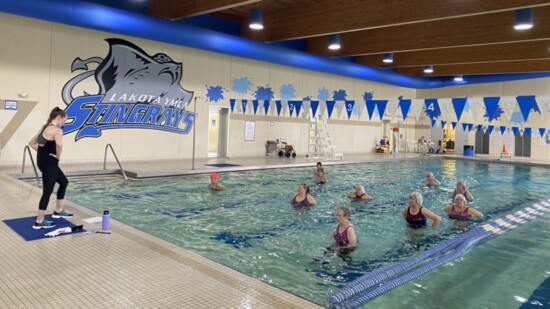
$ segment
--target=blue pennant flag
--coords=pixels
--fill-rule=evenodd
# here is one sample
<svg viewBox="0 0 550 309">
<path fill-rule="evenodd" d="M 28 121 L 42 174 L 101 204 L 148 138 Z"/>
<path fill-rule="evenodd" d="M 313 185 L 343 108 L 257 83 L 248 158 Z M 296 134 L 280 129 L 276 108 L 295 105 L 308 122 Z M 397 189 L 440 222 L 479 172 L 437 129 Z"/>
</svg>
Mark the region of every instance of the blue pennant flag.
<svg viewBox="0 0 550 309">
<path fill-rule="evenodd" d="M 502 135 L 505 133 L 506 129 L 506 127 L 504 126 L 500 126 L 500 131 Z"/>
<path fill-rule="evenodd" d="M 345 101 L 345 104 L 347 115 L 349 120 L 354 109 L 355 103 L 354 101 Z"/>
<path fill-rule="evenodd" d="M 441 112 L 438 101 L 437 99 L 425 99 L 426 114 L 432 120 L 441 116 Z"/>
<path fill-rule="evenodd" d="M 253 103 L 253 107 L 254 115 L 256 115 L 257 111 L 259 105 L 258 100 L 253 100 L 252 103 Z"/>
<path fill-rule="evenodd" d="M 246 112 L 247 102 L 248 101 L 243 99 L 242 102 L 242 104 L 243 114 L 247 113 Z"/>
<path fill-rule="evenodd" d="M 496 113 L 498 108 L 498 104 L 500 99 L 500 97 L 484 97 L 483 99 L 487 111 L 488 121 L 491 122 L 496 119 Z"/>
<path fill-rule="evenodd" d="M 234 110 L 236 99 L 230 99 L 230 104 L 231 112 L 235 111 Z"/>
<path fill-rule="evenodd" d="M 468 124 L 466 123 L 462 123 L 462 127 L 464 132 L 466 132 L 468 129 Z"/>
<path fill-rule="evenodd" d="M 288 103 L 290 118 L 291 117 L 293 116 L 293 112 L 295 108 L 295 104 L 293 103 L 296 101 L 290 101 L 286 102 Z"/>
<path fill-rule="evenodd" d="M 488 128 L 489 134 L 493 134 L 492 133 L 494 129 L 494 126 L 493 125 L 489 125 Z"/>
<path fill-rule="evenodd" d="M 525 121 L 526 122 L 527 122 L 529 114 L 531 110 L 531 109 L 535 108 L 536 104 L 535 96 L 520 96 L 516 97 L 519 107 Z"/>
<path fill-rule="evenodd" d="M 457 122 L 451 122 L 451 124 L 454 131 L 456 128 Z"/>
<path fill-rule="evenodd" d="M 546 129 L 544 128 L 539 128 L 539 131 L 541 138 L 544 138 L 545 132 L 546 134 Z"/>
<path fill-rule="evenodd" d="M 378 110 L 380 119 L 382 119 L 383 116 L 385 112 L 385 110 L 387 106 L 388 100 L 377 100 L 376 103 Z"/>
<path fill-rule="evenodd" d="M 468 131 L 472 131 L 474 124 L 468 124 Z"/>
<path fill-rule="evenodd" d="M 441 127 L 444 128 L 447 122 L 448 121 L 443 121 L 442 119 L 441 123 Z"/>
<path fill-rule="evenodd" d="M 280 100 L 278 100 L 274 103 L 276 103 L 277 115 L 280 116 L 281 108 L 282 110 L 282 105 Z"/>
<path fill-rule="evenodd" d="M 457 122 L 460 122 L 460 119 L 465 107 L 467 100 L 467 98 L 454 98 L 453 97 L 452 102 L 455 112 L 457 118 Z"/>
<path fill-rule="evenodd" d="M 399 106 L 400 106 L 403 118 L 404 122 L 407 116 L 411 106 L 412 100 L 400 100 L 399 102 Z"/>
<path fill-rule="evenodd" d="M 335 105 L 335 101 L 326 101 L 327 110 L 328 114 L 328 118 L 330 119 L 332 113 Z"/>
<path fill-rule="evenodd" d="M 512 127 L 512 131 L 513 131 L 515 137 L 519 132 L 519 131 L 518 127 Z"/>
<path fill-rule="evenodd" d="M 301 101 L 294 101 L 294 103 L 296 110 L 296 117 L 300 117 L 299 116 L 303 102 Z"/>
<path fill-rule="evenodd" d="M 533 129 L 529 128 L 525 128 L 525 131 L 524 131 L 527 136 L 530 136 L 531 134 L 531 130 Z"/>
<path fill-rule="evenodd" d="M 365 101 L 365 102 L 369 117 L 369 120 L 371 120 L 374 110 L 376 106 L 376 101 L 370 100 Z"/>
<path fill-rule="evenodd" d="M 436 123 L 437 120 L 433 119 L 432 121 L 431 119 L 431 126 L 432 128 L 435 127 Z"/>
<path fill-rule="evenodd" d="M 269 110 L 270 105 L 270 101 L 268 100 L 264 100 L 264 109 L 266 117 Z"/>
<path fill-rule="evenodd" d="M 310 104 L 312 112 L 313 117 L 317 116 L 316 115 L 317 110 L 319 106 L 319 101 L 311 101 Z"/>
<path fill-rule="evenodd" d="M 481 124 L 477 126 L 477 132 L 478 132 L 482 131 L 483 125 L 481 125 Z"/>
</svg>

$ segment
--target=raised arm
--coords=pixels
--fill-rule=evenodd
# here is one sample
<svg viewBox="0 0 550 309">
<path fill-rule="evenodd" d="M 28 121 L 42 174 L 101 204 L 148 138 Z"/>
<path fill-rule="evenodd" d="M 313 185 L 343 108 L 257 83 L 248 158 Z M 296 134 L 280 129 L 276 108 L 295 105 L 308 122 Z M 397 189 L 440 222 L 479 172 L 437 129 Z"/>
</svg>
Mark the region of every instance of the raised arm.
<svg viewBox="0 0 550 309">
<path fill-rule="evenodd" d="M 408 206 L 406 206 L 402 211 L 402 217 L 405 218 L 406 218 L 407 214 L 407 212 Z"/>
<path fill-rule="evenodd" d="M 351 248 L 356 247 L 357 243 L 357 241 L 354 229 L 355 228 L 351 227 L 347 229 L 347 235 L 349 243 L 349 244 L 345 246 L 341 246 L 340 248 Z"/>
<path fill-rule="evenodd" d="M 422 208 L 421 210 L 423 215 L 428 218 L 432 220 L 433 220 L 432 226 L 430 227 L 434 228 L 436 227 L 440 224 L 441 220 L 441 217 L 433 212 L 425 208 Z"/>
<path fill-rule="evenodd" d="M 316 200 L 309 194 L 306 195 L 306 199 L 307 199 L 309 204 L 314 205 L 316 205 Z"/>
<path fill-rule="evenodd" d="M 35 150 L 36 151 L 37 151 L 38 145 L 37 141 L 38 133 L 36 134 L 32 137 L 28 143 L 28 146 Z"/>
<path fill-rule="evenodd" d="M 62 129 L 58 128 L 57 128 L 55 133 L 54 134 L 54 138 L 56 145 L 56 153 L 55 157 L 59 160 L 60 160 L 63 146 L 63 140 L 62 142 L 63 136 Z"/>
<path fill-rule="evenodd" d="M 479 211 L 475 209 L 470 207 L 469 210 L 469 214 L 473 217 L 477 219 L 482 218 L 483 216 L 483 214 Z"/>
</svg>

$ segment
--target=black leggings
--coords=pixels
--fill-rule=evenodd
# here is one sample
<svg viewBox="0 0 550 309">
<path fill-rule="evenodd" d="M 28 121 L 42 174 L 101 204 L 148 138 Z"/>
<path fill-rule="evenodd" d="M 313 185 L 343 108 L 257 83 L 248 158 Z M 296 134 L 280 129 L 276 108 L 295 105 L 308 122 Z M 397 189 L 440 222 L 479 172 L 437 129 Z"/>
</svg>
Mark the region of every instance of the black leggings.
<svg viewBox="0 0 550 309">
<path fill-rule="evenodd" d="M 39 203 L 39 210 L 45 210 L 47 209 L 50 197 L 53 192 L 54 188 L 56 182 L 60 184 L 57 192 L 57 199 L 59 200 L 64 199 L 65 193 L 69 182 L 68 180 L 60 168 L 56 165 L 57 166 L 49 166 L 40 168 L 42 173 L 43 193 Z"/>
</svg>

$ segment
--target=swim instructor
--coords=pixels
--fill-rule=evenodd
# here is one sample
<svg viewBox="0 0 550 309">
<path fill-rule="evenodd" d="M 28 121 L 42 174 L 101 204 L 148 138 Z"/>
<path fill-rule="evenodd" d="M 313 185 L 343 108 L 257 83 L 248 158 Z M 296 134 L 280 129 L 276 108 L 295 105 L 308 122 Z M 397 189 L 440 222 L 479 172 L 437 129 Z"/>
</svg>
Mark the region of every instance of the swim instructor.
<svg viewBox="0 0 550 309">
<path fill-rule="evenodd" d="M 56 225 L 51 221 L 44 219 L 45 213 L 56 182 L 60 184 L 57 193 L 56 208 L 52 215 L 52 218 L 67 218 L 73 216 L 73 214 L 63 210 L 63 205 L 65 193 L 69 182 L 65 175 L 59 167 L 59 161 L 61 156 L 63 145 L 63 135 L 62 128 L 68 118 L 65 112 L 56 106 L 51 112 L 46 123 L 36 135 L 27 144 L 37 152 L 37 164 L 42 174 L 42 180 L 43 192 L 39 204 L 38 216 L 32 227 L 33 229 L 52 228 Z"/>
</svg>

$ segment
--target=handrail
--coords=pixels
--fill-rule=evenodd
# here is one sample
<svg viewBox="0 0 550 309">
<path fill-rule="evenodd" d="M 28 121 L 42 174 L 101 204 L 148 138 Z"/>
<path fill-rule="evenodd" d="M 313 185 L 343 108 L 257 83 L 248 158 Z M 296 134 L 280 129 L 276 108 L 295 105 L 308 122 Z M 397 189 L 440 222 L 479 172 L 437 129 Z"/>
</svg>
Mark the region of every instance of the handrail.
<svg viewBox="0 0 550 309">
<path fill-rule="evenodd" d="M 111 144 L 107 144 L 105 148 L 104 161 L 103 168 L 105 171 L 106 167 L 106 163 L 107 149 L 110 147 L 116 161 L 126 181 L 128 179 L 115 152 Z"/>
<path fill-rule="evenodd" d="M 30 158 L 32 165 L 36 178 L 38 186 L 40 187 L 40 179 L 38 175 L 36 167 L 32 154 L 28 145 L 27 144 L 24 148 L 23 156 L 23 160 L 21 173 L 24 174 L 25 166 L 25 162 L 26 156 L 25 157 L 25 152 L 26 150 Z"/>
</svg>

